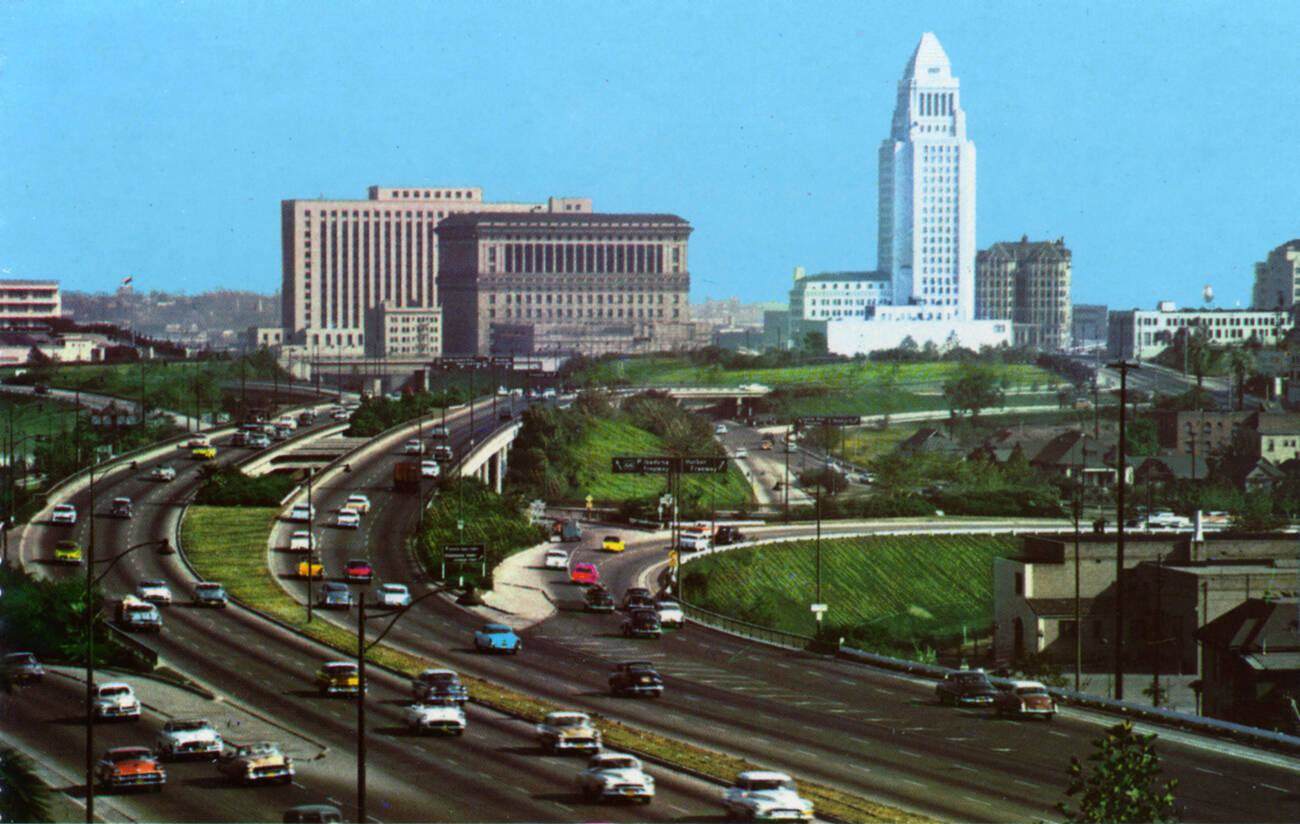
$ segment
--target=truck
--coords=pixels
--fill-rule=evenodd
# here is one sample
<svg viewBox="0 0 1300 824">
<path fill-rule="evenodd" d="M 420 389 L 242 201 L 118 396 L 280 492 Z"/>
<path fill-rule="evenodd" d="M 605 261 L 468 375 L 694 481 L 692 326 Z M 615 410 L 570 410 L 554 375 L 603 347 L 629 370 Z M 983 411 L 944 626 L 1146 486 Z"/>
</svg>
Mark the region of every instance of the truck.
<svg viewBox="0 0 1300 824">
<path fill-rule="evenodd" d="M 418 491 L 421 481 L 421 469 L 419 461 L 412 460 L 408 461 L 403 460 L 396 463 L 393 470 L 393 481 L 394 489 L 398 491 Z"/>
<path fill-rule="evenodd" d="M 553 524 L 552 531 L 552 539 L 564 542 L 572 542 L 581 541 L 582 537 L 582 529 L 580 523 L 575 520 L 558 520 Z"/>
</svg>

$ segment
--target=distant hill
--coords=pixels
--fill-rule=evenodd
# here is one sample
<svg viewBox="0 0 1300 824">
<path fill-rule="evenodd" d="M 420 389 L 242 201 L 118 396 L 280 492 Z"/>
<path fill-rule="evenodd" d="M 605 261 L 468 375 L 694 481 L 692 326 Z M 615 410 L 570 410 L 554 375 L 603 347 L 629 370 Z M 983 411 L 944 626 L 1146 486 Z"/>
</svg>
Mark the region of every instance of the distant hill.
<svg viewBox="0 0 1300 824">
<path fill-rule="evenodd" d="M 63 315 L 81 323 L 108 322 L 154 337 L 214 346 L 233 345 L 248 326 L 277 326 L 280 318 L 280 297 L 278 293 L 269 295 L 237 290 L 219 290 L 192 295 L 177 294 L 159 291 L 140 293 L 125 288 L 111 293 L 94 293 L 67 291 L 63 292 Z"/>
</svg>

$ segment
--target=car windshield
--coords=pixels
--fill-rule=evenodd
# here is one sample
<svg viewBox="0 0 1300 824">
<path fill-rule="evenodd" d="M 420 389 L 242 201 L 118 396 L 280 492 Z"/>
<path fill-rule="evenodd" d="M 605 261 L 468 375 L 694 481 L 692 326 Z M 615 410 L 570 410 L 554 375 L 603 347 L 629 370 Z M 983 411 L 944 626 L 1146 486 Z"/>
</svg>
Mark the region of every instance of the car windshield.
<svg viewBox="0 0 1300 824">
<path fill-rule="evenodd" d="M 396 584 L 386 584 L 381 587 L 381 590 L 387 594 L 392 594 L 403 595 L 407 593 L 407 590 L 405 586 Z"/>
<path fill-rule="evenodd" d="M 1017 688 L 1016 693 L 1019 695 L 1025 695 L 1048 696 L 1048 691 L 1043 687 L 1033 686 L 1031 687 L 1023 687 Z"/>
<path fill-rule="evenodd" d="M 675 602 L 671 601 L 660 601 L 658 604 L 658 608 L 662 610 L 667 609 L 678 609 L 679 605 Z"/>
<path fill-rule="evenodd" d="M 176 732 L 186 732 L 203 731 L 209 729 L 211 725 L 207 721 L 201 720 L 179 720 L 170 722 L 165 726 L 169 731 Z"/>
<path fill-rule="evenodd" d="M 487 625 L 482 630 L 485 634 L 494 635 L 501 635 L 508 634 L 511 632 L 510 628 L 499 625 Z"/>
<path fill-rule="evenodd" d="M 109 752 L 108 756 L 110 760 L 115 761 L 138 760 L 151 758 L 151 751 L 145 748 L 124 748 L 115 750 Z"/>
<path fill-rule="evenodd" d="M 219 594 L 224 590 L 220 584 L 205 583 L 197 585 L 197 591 L 206 594 Z"/>
<path fill-rule="evenodd" d="M 126 687 L 107 687 L 99 689 L 99 697 L 110 698 L 115 698 L 130 695 L 130 690 Z"/>
<path fill-rule="evenodd" d="M 761 779 L 752 779 L 748 780 L 746 789 L 753 791 L 795 790 L 793 781 L 787 779 L 763 778 Z"/>
<path fill-rule="evenodd" d="M 272 756 L 279 755 L 279 747 L 275 743 L 263 742 L 240 747 L 237 751 L 239 755 L 248 756 Z"/>
<path fill-rule="evenodd" d="M 324 670 L 330 674 L 334 675 L 349 674 L 356 670 L 356 666 L 352 664 L 336 663 L 338 664 L 328 664 L 324 666 Z"/>
<path fill-rule="evenodd" d="M 628 757 L 618 757 L 616 758 L 605 758 L 599 761 L 595 766 L 597 769 L 604 770 L 627 769 L 635 769 L 639 766 L 635 759 Z"/>
<path fill-rule="evenodd" d="M 324 585 L 324 591 L 335 593 L 348 591 L 346 585 L 336 582 L 326 582 Z"/>
<path fill-rule="evenodd" d="M 142 581 L 142 586 L 148 588 L 160 588 L 166 586 L 165 582 L 159 580 L 152 579 L 148 580 Z"/>
<path fill-rule="evenodd" d="M 55 507 L 55 511 L 64 512 L 75 511 L 75 507 L 71 505 L 65 504 L 60 504 Z"/>
<path fill-rule="evenodd" d="M 617 536 L 606 536 L 604 540 L 607 542 L 619 542 L 622 540 Z"/>
<path fill-rule="evenodd" d="M 423 677 L 424 682 L 433 685 L 446 685 L 458 683 L 458 678 L 454 673 L 444 672 L 438 672 L 434 673 L 426 673 Z"/>
<path fill-rule="evenodd" d="M 552 726 L 559 727 L 581 727 L 586 726 L 588 722 L 587 718 L 580 716 L 559 716 L 552 718 L 550 722 Z"/>
</svg>

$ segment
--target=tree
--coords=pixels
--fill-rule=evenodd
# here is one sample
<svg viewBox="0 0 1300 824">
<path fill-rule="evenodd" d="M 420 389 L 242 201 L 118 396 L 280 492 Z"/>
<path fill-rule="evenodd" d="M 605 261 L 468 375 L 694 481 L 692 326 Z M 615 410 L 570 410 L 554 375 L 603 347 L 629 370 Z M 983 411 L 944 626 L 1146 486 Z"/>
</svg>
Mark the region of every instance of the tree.
<svg viewBox="0 0 1300 824">
<path fill-rule="evenodd" d="M 1253 369 L 1254 363 L 1254 355 L 1246 349 L 1241 347 L 1234 347 L 1229 350 L 1228 355 L 1229 368 L 1235 379 L 1236 399 L 1236 408 L 1239 412 L 1243 409 L 1246 379 Z"/>
<path fill-rule="evenodd" d="M 1087 759 L 1093 766 L 1089 771 L 1077 756 L 1072 756 L 1068 771 L 1070 780 L 1066 797 L 1078 796 L 1079 807 L 1074 808 L 1064 799 L 1056 806 L 1069 821 L 1120 824 L 1128 822 L 1177 822 L 1179 815 L 1173 795 L 1178 783 L 1174 778 L 1161 786 L 1156 783 L 1161 770 L 1159 757 L 1154 746 L 1155 736 L 1135 733 L 1131 722 L 1126 721 L 1108 729 L 1103 737 L 1094 740 L 1095 751 Z"/>
<path fill-rule="evenodd" d="M 998 376 L 993 368 L 969 362 L 960 363 L 953 377 L 945 382 L 943 391 L 953 418 L 966 411 L 974 420 L 983 409 L 1001 406 L 1004 400 L 1004 393 L 998 384 Z"/>
<path fill-rule="evenodd" d="M 50 788 L 37 776 L 33 762 L 24 754 L 14 749 L 6 747 L 0 749 L 0 821 L 46 822 L 51 821 L 49 806 Z"/>
<path fill-rule="evenodd" d="M 825 354 L 827 351 L 827 339 L 824 333 L 816 331 L 809 331 L 804 334 L 801 343 L 801 347 L 807 354 Z"/>
</svg>

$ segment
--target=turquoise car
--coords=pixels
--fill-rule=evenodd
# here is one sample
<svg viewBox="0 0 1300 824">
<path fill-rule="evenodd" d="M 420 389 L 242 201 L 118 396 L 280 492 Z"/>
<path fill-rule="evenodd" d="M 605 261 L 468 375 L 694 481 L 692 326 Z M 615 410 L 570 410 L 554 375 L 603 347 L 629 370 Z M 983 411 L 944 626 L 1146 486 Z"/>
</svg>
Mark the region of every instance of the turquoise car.
<svg viewBox="0 0 1300 824">
<path fill-rule="evenodd" d="M 475 650 L 479 652 L 502 652 L 516 655 L 522 648 L 522 641 L 512 628 L 503 624 L 489 623 L 476 630 L 474 634 L 474 640 Z"/>
</svg>

